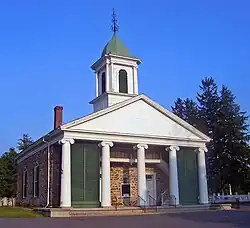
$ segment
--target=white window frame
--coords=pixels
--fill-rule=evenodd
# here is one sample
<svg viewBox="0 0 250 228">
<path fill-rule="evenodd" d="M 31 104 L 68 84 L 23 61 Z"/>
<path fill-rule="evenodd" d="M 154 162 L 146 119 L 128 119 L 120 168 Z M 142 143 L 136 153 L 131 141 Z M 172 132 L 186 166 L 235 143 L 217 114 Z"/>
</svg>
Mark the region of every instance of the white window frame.
<svg viewBox="0 0 250 228">
<path fill-rule="evenodd" d="M 39 180 L 38 180 L 39 178 L 37 180 L 37 169 L 39 169 L 39 164 L 36 162 L 35 166 L 33 170 L 33 197 L 36 198 L 38 197 L 36 190 L 36 186 L 37 182 L 39 182 Z M 38 191 L 39 193 L 39 190 Z"/>
<path fill-rule="evenodd" d="M 24 168 L 23 172 L 22 185 L 22 197 L 25 198 L 27 197 L 27 192 L 28 184 L 28 180 L 27 182 L 28 175 L 26 175 L 27 171 L 27 168 Z M 26 192 L 26 197 L 24 193 Z"/>
</svg>

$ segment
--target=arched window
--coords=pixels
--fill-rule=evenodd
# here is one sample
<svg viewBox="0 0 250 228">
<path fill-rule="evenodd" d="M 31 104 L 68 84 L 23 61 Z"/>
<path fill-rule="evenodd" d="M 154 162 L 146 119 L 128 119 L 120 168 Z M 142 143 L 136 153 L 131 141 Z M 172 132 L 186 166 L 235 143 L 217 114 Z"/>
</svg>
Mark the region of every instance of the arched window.
<svg viewBox="0 0 250 228">
<path fill-rule="evenodd" d="M 104 93 L 106 92 L 106 81 L 105 72 L 103 72 L 101 78 L 101 87 L 102 85 L 101 89 L 102 88 L 101 92 Z"/>
<path fill-rule="evenodd" d="M 127 77 L 127 73 L 126 71 L 122 69 L 122 70 L 119 71 L 119 92 L 124 93 L 128 93 L 128 86 Z"/>
</svg>

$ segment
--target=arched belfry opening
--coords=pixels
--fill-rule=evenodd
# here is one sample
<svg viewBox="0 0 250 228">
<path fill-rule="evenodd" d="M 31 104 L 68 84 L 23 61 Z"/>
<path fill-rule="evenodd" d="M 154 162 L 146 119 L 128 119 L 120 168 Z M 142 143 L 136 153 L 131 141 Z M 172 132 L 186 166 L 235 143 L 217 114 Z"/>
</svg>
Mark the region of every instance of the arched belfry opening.
<svg viewBox="0 0 250 228">
<path fill-rule="evenodd" d="M 127 71 L 122 69 L 119 72 L 119 92 L 122 93 L 128 93 L 128 84 Z"/>
<path fill-rule="evenodd" d="M 101 93 L 105 93 L 106 91 L 106 76 L 105 72 L 103 72 L 101 78 L 101 86 L 102 90 L 101 88 Z"/>
</svg>

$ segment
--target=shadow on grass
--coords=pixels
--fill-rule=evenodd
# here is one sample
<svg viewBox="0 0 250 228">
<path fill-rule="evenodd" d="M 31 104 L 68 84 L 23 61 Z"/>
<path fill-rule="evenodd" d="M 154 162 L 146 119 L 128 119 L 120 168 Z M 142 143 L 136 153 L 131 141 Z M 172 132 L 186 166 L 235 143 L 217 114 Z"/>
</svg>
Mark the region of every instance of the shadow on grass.
<svg viewBox="0 0 250 228">
<path fill-rule="evenodd" d="M 250 211 L 246 211 L 240 210 L 241 211 L 233 210 L 231 211 L 217 211 L 197 212 L 193 212 L 189 213 L 189 212 L 184 213 L 168 214 L 167 215 L 172 218 L 178 218 L 186 220 L 190 220 L 195 222 L 214 223 L 230 224 L 234 227 L 245 228 L 249 228 L 250 226 Z"/>
<path fill-rule="evenodd" d="M 42 216 L 36 213 L 32 210 L 27 208 L 15 207 L 0 207 L 0 218 L 41 218 Z"/>
</svg>

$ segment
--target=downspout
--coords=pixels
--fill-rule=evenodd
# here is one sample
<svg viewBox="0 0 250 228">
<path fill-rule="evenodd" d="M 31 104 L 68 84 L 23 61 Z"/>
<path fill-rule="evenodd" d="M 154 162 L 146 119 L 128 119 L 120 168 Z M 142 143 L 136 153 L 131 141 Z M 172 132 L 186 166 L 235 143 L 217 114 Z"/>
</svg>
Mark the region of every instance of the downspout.
<svg viewBox="0 0 250 228">
<path fill-rule="evenodd" d="M 45 207 L 46 209 L 49 206 L 50 202 L 50 143 L 48 142 L 43 138 L 43 142 L 47 144 L 47 167 L 48 165 L 47 169 L 48 173 L 47 171 L 47 178 L 48 176 L 47 181 L 47 203 Z"/>
</svg>

